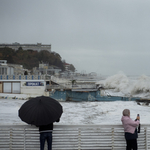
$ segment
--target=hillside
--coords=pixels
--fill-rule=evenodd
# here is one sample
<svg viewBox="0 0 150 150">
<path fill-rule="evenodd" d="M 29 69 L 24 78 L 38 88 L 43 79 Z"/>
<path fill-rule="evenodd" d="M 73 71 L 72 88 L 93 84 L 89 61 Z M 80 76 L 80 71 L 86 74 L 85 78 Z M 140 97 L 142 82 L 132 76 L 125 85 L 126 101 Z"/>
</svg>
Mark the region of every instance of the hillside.
<svg viewBox="0 0 150 150">
<path fill-rule="evenodd" d="M 22 66 L 27 69 L 32 69 L 34 67 L 38 67 L 40 62 L 48 63 L 50 65 L 56 66 L 64 70 L 64 64 L 62 60 L 61 61 L 61 57 L 58 53 L 52 52 L 48 52 L 50 51 L 44 50 L 40 51 L 40 52 L 32 50 L 23 50 L 21 47 L 16 51 L 13 49 L 6 47 L 4 48 L 0 48 L 0 59 L 3 60 L 7 60 L 8 64 L 9 63 L 24 65 Z"/>
</svg>

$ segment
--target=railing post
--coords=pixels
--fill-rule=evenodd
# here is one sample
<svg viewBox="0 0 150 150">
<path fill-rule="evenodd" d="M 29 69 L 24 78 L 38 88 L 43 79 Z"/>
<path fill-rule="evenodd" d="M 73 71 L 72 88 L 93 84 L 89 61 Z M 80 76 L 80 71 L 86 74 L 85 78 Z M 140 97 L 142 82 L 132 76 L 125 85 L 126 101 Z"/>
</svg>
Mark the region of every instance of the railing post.
<svg viewBox="0 0 150 150">
<path fill-rule="evenodd" d="M 112 150 L 114 150 L 114 128 L 112 128 Z"/>
<path fill-rule="evenodd" d="M 145 127 L 145 150 L 148 150 L 148 136 L 147 131 L 148 133 L 147 127 Z"/>
<path fill-rule="evenodd" d="M 38 80 L 40 80 L 40 76 L 38 74 Z"/>
<path fill-rule="evenodd" d="M 24 150 L 26 150 L 26 131 L 24 126 Z"/>
<path fill-rule="evenodd" d="M 81 150 L 81 130 L 82 129 L 78 128 L 78 150 Z"/>
<path fill-rule="evenodd" d="M 9 146 L 10 150 L 12 149 L 12 140 L 13 139 L 12 135 L 13 137 L 12 128 L 10 128 L 10 139 Z"/>
</svg>

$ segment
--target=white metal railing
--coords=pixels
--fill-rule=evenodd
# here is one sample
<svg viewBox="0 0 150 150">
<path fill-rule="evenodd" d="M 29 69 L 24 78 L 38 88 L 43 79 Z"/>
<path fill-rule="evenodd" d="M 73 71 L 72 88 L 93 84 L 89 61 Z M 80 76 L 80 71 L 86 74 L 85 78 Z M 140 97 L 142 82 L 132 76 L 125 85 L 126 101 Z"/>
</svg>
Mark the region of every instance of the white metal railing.
<svg viewBox="0 0 150 150">
<path fill-rule="evenodd" d="M 76 89 L 88 89 L 86 88 L 92 89 L 96 89 L 96 84 L 76 84 L 71 86 L 73 87 L 71 88 Z"/>
<path fill-rule="evenodd" d="M 71 78 L 70 80 L 68 79 L 63 78 L 59 78 L 52 76 L 51 78 L 51 82 L 52 81 L 59 84 L 59 86 L 51 85 L 48 87 L 46 88 L 54 88 L 55 89 L 59 88 L 63 87 L 61 88 L 72 89 L 86 89 L 87 87 L 87 89 L 91 88 L 92 89 L 96 89 L 96 84 L 92 83 L 94 84 L 90 83 L 92 84 L 80 83 L 72 84 Z"/>
<path fill-rule="evenodd" d="M 122 125 L 54 125 L 53 138 L 53 145 L 52 143 L 53 150 L 105 150 L 125 150 L 126 148 L 126 143 L 124 137 L 124 133 Z M 39 144 L 39 135 L 38 128 L 33 126 L 27 125 L 16 125 L 8 126 L 0 125 L 0 150 L 34 150 L 39 149 L 40 145 Z M 141 125 L 141 133 L 139 133 L 138 142 L 138 149 L 141 150 L 150 150 L 150 125 Z"/>
<path fill-rule="evenodd" d="M 84 84 L 86 85 L 80 84 L 73 85 L 71 84 L 61 84 L 57 85 L 47 85 L 46 88 L 49 89 L 96 89 L 96 86 L 92 84 Z"/>
<path fill-rule="evenodd" d="M 0 75 L 0 80 L 43 80 L 50 79 L 50 76 L 42 75 Z"/>
<path fill-rule="evenodd" d="M 65 87 L 61 85 L 46 85 L 46 89 L 64 89 Z"/>
<path fill-rule="evenodd" d="M 70 84 L 71 82 L 71 80 L 68 80 L 64 78 L 58 78 L 54 76 L 51 76 L 51 81 L 61 84 L 66 83 Z"/>
</svg>

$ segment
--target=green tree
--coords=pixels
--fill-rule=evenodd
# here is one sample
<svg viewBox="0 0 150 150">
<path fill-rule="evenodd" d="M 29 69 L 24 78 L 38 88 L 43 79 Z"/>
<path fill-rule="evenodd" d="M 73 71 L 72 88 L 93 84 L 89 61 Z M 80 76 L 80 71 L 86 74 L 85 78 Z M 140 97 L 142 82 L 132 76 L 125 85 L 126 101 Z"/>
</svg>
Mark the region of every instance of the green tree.
<svg viewBox="0 0 150 150">
<path fill-rule="evenodd" d="M 48 52 L 50 51 L 44 50 L 40 51 L 40 52 L 32 50 L 23 50 L 22 47 L 19 47 L 18 50 L 14 51 L 16 50 L 6 47 L 4 48 L 0 48 L 0 59 L 2 60 L 6 60 L 10 63 L 19 64 L 24 66 L 24 68 L 28 69 L 32 69 L 33 67 L 37 67 L 39 66 L 39 62 L 47 63 L 47 64 L 56 66 L 64 70 L 64 66 L 62 60 L 61 61 L 61 57 L 58 53 L 52 52 Z"/>
<path fill-rule="evenodd" d="M 71 64 L 68 69 L 74 72 L 75 72 L 75 67 Z"/>
</svg>

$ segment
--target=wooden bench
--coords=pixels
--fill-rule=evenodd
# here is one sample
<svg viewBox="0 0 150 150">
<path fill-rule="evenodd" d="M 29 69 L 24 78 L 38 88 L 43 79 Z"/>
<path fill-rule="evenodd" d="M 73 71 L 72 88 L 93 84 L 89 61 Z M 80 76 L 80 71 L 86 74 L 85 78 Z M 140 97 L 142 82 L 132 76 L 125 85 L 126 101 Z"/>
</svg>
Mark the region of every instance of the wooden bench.
<svg viewBox="0 0 150 150">
<path fill-rule="evenodd" d="M 126 143 L 124 137 L 124 132 L 122 126 L 123 125 L 54 125 L 53 138 L 53 145 L 52 143 L 53 150 L 125 150 L 126 148 Z M 0 125 L 0 150 L 40 150 L 39 133 L 38 128 L 28 125 L 16 125 L 8 126 Z M 138 146 L 139 150 L 150 150 L 150 125 L 141 125 L 141 132 L 139 135 L 138 142 Z M 47 143 L 45 146 L 45 150 L 47 150 Z"/>
</svg>

